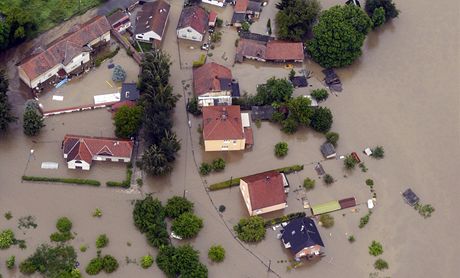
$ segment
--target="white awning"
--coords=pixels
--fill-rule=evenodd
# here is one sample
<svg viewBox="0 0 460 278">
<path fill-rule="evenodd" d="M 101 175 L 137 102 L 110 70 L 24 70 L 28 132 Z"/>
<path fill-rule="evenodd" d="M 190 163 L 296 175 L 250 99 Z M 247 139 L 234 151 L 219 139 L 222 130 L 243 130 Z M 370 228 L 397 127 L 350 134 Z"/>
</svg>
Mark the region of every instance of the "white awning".
<svg viewBox="0 0 460 278">
<path fill-rule="evenodd" d="M 98 95 L 94 96 L 94 102 L 97 106 L 99 104 L 106 103 L 116 102 L 120 101 L 120 93 L 114 93 L 110 94 Z"/>
<path fill-rule="evenodd" d="M 249 113 L 241 113 L 241 116 L 243 128 L 246 127 L 250 127 Z"/>
</svg>

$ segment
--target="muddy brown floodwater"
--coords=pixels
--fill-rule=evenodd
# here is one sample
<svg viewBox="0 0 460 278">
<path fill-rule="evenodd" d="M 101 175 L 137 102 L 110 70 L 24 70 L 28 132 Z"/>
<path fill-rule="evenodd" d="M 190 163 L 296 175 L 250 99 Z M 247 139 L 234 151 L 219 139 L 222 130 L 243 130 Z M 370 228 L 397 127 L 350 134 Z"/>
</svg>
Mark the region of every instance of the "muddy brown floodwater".
<svg viewBox="0 0 460 278">
<path fill-rule="evenodd" d="M 344 91 L 336 96 L 331 96 L 323 105 L 330 107 L 334 115 L 333 130 L 340 133 L 339 154 L 360 151 L 367 146 L 384 145 L 386 157 L 379 161 L 362 157 L 370 171 L 348 173 L 344 171 L 340 160 L 325 161 L 324 166 L 338 181 L 327 189 L 316 176 L 310 164 L 322 159 L 318 149 L 323 137 L 305 129 L 290 137 L 281 133 L 276 125 L 264 123 L 260 129 L 254 127 L 255 145 L 253 151 L 223 154 L 227 162 L 226 171 L 201 179 L 194 164 L 211 160 L 220 155 L 204 153 L 198 143 L 197 127 L 201 119 L 192 117 L 192 129 L 188 128 L 184 97 L 179 101 L 174 118 L 175 130 L 183 143 L 173 173 L 163 178 L 147 177 L 140 192 L 75 186 L 21 183 L 20 178 L 25 171 L 30 148 L 37 149 L 36 161 L 32 161 L 28 170 L 32 174 L 42 171 L 37 165 L 43 160 L 60 162 L 59 174 L 105 180 L 123 178 L 124 167 L 117 165 L 101 165 L 96 163 L 90 173 L 77 173 L 65 170 L 58 145 L 64 133 L 113 136 L 109 112 L 102 110 L 53 117 L 46 120 L 47 127 L 37 139 L 23 136 L 20 124 L 12 126 L 8 134 L 0 136 L 0 213 L 11 211 L 14 217 L 11 221 L 0 216 L 0 229 L 13 228 L 18 238 L 27 240 L 27 250 L 21 250 L 16 247 L 0 251 L 0 263 L 13 254 L 19 262 L 32 253 L 38 244 L 49 241 L 56 218 L 66 215 L 72 219 L 77 237 L 70 243 L 77 248 L 82 244 L 89 244 L 89 250 L 78 254 L 82 269 L 96 253 L 94 242 L 98 234 L 107 233 L 111 244 L 102 252 L 112 254 L 119 259 L 121 266 L 111 277 L 163 277 L 157 266 L 145 271 L 135 264 L 126 264 L 125 257 L 136 259 L 149 253 L 156 256 L 156 250 L 148 246 L 144 237 L 132 226 L 131 201 L 142 197 L 144 193 L 152 193 L 163 201 L 175 194 L 184 194 L 195 203 L 197 213 L 205 218 L 205 226 L 196 239 L 190 241 L 200 252 L 201 260 L 208 265 L 210 277 L 277 277 L 266 266 L 271 260 L 271 268 L 281 277 L 368 277 L 375 259 L 368 254 L 367 247 L 373 239 L 380 241 L 384 247 L 383 257 L 390 265 L 390 269 L 382 273 L 381 277 L 456 277 L 459 224 L 458 212 L 460 153 L 460 67 L 459 2 L 454 0 L 441 1 L 395 1 L 402 14 L 399 18 L 369 35 L 363 50 L 363 56 L 350 67 L 337 71 L 344 83 Z M 306 170 L 288 177 L 295 187 L 306 177 L 317 178 L 317 187 L 306 195 L 312 204 L 354 195 L 362 203 L 367 197 L 365 178 L 374 178 L 378 195 L 377 205 L 369 223 L 364 229 L 358 229 L 359 218 L 367 212 L 361 204 L 357 214 L 346 211 L 333 213 L 336 224 L 331 230 L 320 228 L 328 255 L 320 261 L 289 272 L 281 261 L 291 259 L 289 254 L 275 238 L 276 232 L 269 230 L 264 241 L 256 245 L 240 245 L 228 229 L 246 214 L 237 188 L 207 194 L 202 185 L 296 163 L 306 164 Z M 176 93 L 183 95 L 182 82 L 191 79 L 191 69 L 180 69 L 177 41 L 174 33 L 183 3 L 173 1 L 163 49 L 172 56 L 171 81 Z M 28 92 L 20 84 L 13 66 L 24 52 L 39 41 L 48 41 L 69 27 L 68 23 L 32 42 L 3 54 L 2 61 L 8 66 L 12 90 L 12 100 L 18 112 Z M 282 66 L 246 63 L 231 68 L 243 89 L 250 93 L 268 76 L 288 76 Z M 400 192 L 410 186 L 420 197 L 422 202 L 431 204 L 437 209 L 431 218 L 424 219 L 401 201 Z M 223 41 L 214 51 L 211 60 L 232 66 L 235 32 L 225 28 Z M 214 243 L 222 244 L 228 252 L 225 261 L 219 264 L 209 263 L 206 250 Z M 17 218 L 30 214 L 36 217 L 39 228 L 22 233 L 17 227 Z M 280 140 L 289 142 L 290 152 L 285 159 L 276 159 L 273 155 L 273 145 Z M 314 72 L 315 77 L 322 78 L 319 66 L 307 60 L 303 67 Z M 289 212 L 301 208 L 296 195 L 290 195 Z M 18 270 L 9 272 L 3 266 L 0 270 L 4 277 L 20 277 Z M 184 60 L 191 61 L 198 56 L 198 51 L 184 51 Z M 104 214 L 99 220 L 90 216 L 93 208 L 101 208 Z M 221 217 L 212 205 L 224 204 L 228 209 Z M 219 12 L 227 21 L 231 15 L 231 6 Z M 253 27 L 262 30 L 269 16 L 264 15 L 261 24 Z M 340 2 L 327 0 L 321 2 L 325 8 Z M 349 244 L 346 237 L 352 233 L 356 238 L 356 243 Z"/>
</svg>

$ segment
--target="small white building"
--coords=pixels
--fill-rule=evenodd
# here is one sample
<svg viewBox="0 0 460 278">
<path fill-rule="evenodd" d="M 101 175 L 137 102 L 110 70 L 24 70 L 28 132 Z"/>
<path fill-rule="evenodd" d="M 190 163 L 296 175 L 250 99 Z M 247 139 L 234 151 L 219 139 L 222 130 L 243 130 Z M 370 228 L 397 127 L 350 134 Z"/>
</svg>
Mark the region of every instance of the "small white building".
<svg viewBox="0 0 460 278">
<path fill-rule="evenodd" d="M 134 32 L 135 38 L 140 41 L 153 43 L 154 42 L 158 43 L 162 41 L 168 20 L 170 11 L 170 5 L 166 2 L 162 0 L 158 0 L 154 2 L 147 2 L 143 4 L 142 9 L 138 14 L 136 18 L 136 24 Z"/>
<path fill-rule="evenodd" d="M 200 2 L 207 4 L 216 6 L 221 7 L 223 7 L 225 2 L 225 0 L 203 0 Z"/>
<path fill-rule="evenodd" d="M 181 39 L 186 39 L 196 41 L 202 41 L 207 31 L 209 22 L 208 23 L 209 16 L 207 12 L 202 7 L 198 6 L 190 6 L 184 8 L 181 13 L 176 31 L 177 31 L 177 37 Z"/>
</svg>

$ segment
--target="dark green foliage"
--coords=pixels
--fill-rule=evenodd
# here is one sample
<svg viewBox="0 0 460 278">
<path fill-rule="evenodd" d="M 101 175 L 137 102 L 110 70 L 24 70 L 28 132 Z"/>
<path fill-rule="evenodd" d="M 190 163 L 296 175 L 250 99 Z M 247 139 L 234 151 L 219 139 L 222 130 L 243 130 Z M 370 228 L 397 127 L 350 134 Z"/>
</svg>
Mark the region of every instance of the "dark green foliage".
<svg viewBox="0 0 460 278">
<path fill-rule="evenodd" d="M 330 184 L 334 183 L 335 180 L 334 179 L 330 174 L 326 174 L 325 176 L 324 174 L 324 179 L 323 179 L 326 184 L 326 185 L 330 185 Z"/>
<path fill-rule="evenodd" d="M 355 242 L 355 237 L 352 235 L 351 234 L 348 238 L 348 241 L 351 243 Z"/>
<path fill-rule="evenodd" d="M 295 76 L 296 73 L 294 69 L 291 69 L 289 73 L 289 79 L 292 80 Z"/>
<path fill-rule="evenodd" d="M 248 32 L 250 29 L 250 23 L 246 21 L 244 21 L 243 23 L 242 21 L 241 28 L 242 30 L 246 32 Z"/>
<path fill-rule="evenodd" d="M 224 160 L 221 158 L 219 158 L 212 161 L 212 167 L 214 171 L 221 171 L 225 169 L 225 165 L 226 165 Z"/>
<path fill-rule="evenodd" d="M 119 265 L 118 261 L 112 256 L 110 255 L 106 255 L 102 258 L 103 266 L 103 270 L 107 273 L 111 273 L 117 270 L 119 266 Z"/>
<path fill-rule="evenodd" d="M 322 66 L 326 68 L 338 68 L 352 64 L 362 53 L 361 48 L 363 44 L 364 40 L 372 25 L 371 20 L 363 10 L 355 5 L 346 5 L 344 6 L 335 6 L 321 13 L 318 24 L 313 27 L 313 38 L 308 44 L 308 50 L 312 58 Z"/>
<path fill-rule="evenodd" d="M 65 242 L 70 240 L 74 238 L 72 234 L 69 232 L 55 232 L 50 235 L 50 240 L 53 242 Z"/>
<path fill-rule="evenodd" d="M 88 185 L 99 186 L 101 182 L 94 180 L 81 179 L 73 178 L 52 178 L 46 177 L 26 176 L 22 176 L 22 180 L 29 181 L 49 182 L 64 183 L 73 184 Z"/>
<path fill-rule="evenodd" d="M 281 130 L 286 133 L 288 134 L 292 134 L 296 132 L 298 130 L 299 124 L 293 117 L 288 117 L 288 118 L 284 120 L 281 122 L 282 126 Z"/>
<path fill-rule="evenodd" d="M 329 95 L 328 91 L 325 89 L 316 89 L 312 91 L 311 96 L 316 100 L 319 102 L 327 99 Z"/>
<path fill-rule="evenodd" d="M 212 171 L 212 167 L 209 163 L 203 162 L 202 162 L 199 169 L 201 175 L 207 175 Z"/>
<path fill-rule="evenodd" d="M 37 271 L 43 276 L 51 278 L 58 277 L 69 277 L 69 274 L 74 270 L 77 259 L 76 253 L 73 247 L 61 244 L 56 246 L 50 246 L 46 244 L 42 244 L 37 248 L 35 252 L 19 265 L 19 268 L 22 274 L 31 274 Z"/>
<path fill-rule="evenodd" d="M 72 223 L 69 218 L 65 217 L 62 217 L 57 220 L 56 227 L 58 231 L 63 233 L 68 232 L 72 229 Z"/>
<path fill-rule="evenodd" d="M 315 180 L 309 178 L 305 178 L 303 182 L 303 186 L 306 190 L 310 190 L 314 189 L 315 185 Z"/>
<path fill-rule="evenodd" d="M 166 154 L 160 147 L 154 144 L 149 147 L 144 153 L 142 157 L 142 169 L 146 171 L 150 174 L 157 176 L 167 175 L 172 170 L 172 166 L 168 162 Z"/>
<path fill-rule="evenodd" d="M 196 278 L 207 277 L 207 269 L 204 265 L 199 262 L 199 257 L 198 252 L 194 248 L 187 244 L 179 247 L 167 246 L 161 247 L 157 257 L 156 262 L 159 268 L 164 272 L 167 277 L 183 277 Z"/>
<path fill-rule="evenodd" d="M 384 156 L 384 148 L 382 146 L 378 146 L 373 149 L 372 148 L 372 152 L 371 156 L 374 158 L 378 159 L 382 159 Z"/>
<path fill-rule="evenodd" d="M 324 107 L 320 107 L 316 109 L 315 109 L 313 114 L 311 118 L 310 126 L 315 130 L 319 132 L 323 132 L 324 133 L 330 130 L 331 127 L 333 122 L 333 116 L 331 112 L 328 108 Z"/>
<path fill-rule="evenodd" d="M 330 143 L 335 147 L 337 146 L 337 143 L 340 137 L 338 133 L 334 132 L 328 132 L 325 134 L 326 140 L 326 141 Z"/>
<path fill-rule="evenodd" d="M 88 275 L 96 275 L 100 273 L 102 271 L 103 267 L 103 259 L 99 257 L 98 257 L 90 260 L 89 264 L 86 266 L 85 270 Z"/>
<path fill-rule="evenodd" d="M 282 217 L 273 218 L 275 219 L 266 220 L 264 224 L 265 228 L 268 228 L 275 225 L 279 224 L 283 222 L 287 222 L 293 219 L 294 219 L 307 216 L 306 215 L 305 212 L 298 212 L 294 213 L 291 213 L 287 215 L 283 215 Z"/>
<path fill-rule="evenodd" d="M 353 156 L 349 155 L 347 155 L 344 160 L 344 166 L 347 170 L 351 170 L 354 169 L 357 163 L 357 162 Z"/>
<path fill-rule="evenodd" d="M 369 250 L 369 254 L 375 256 L 381 255 L 383 252 L 383 246 L 378 242 L 374 240 L 368 248 Z"/>
<path fill-rule="evenodd" d="M 365 5 L 365 10 L 370 17 L 372 18 L 379 8 L 383 8 L 384 10 L 385 21 L 388 21 L 399 16 L 399 11 L 396 7 L 392 0 L 366 0 Z"/>
<path fill-rule="evenodd" d="M 130 138 L 135 135 L 136 135 L 141 126 L 143 114 L 142 107 L 140 106 L 128 107 L 130 106 L 121 106 L 115 114 L 114 118 L 115 132 L 116 136 L 120 138 Z"/>
<path fill-rule="evenodd" d="M 372 187 L 374 185 L 374 181 L 371 179 L 366 179 L 365 183 L 367 183 L 365 184 Z"/>
<path fill-rule="evenodd" d="M 178 217 L 182 214 L 188 212 L 193 212 L 193 210 L 194 204 L 187 199 L 183 197 L 178 196 L 174 196 L 168 200 L 165 206 L 165 213 L 167 217 L 174 218 Z"/>
<path fill-rule="evenodd" d="M 120 182 L 112 181 L 107 181 L 106 184 L 109 187 L 118 187 L 129 188 L 131 185 L 132 173 L 133 175 L 132 168 L 132 167 L 129 163 L 127 169 L 126 174 L 126 179 Z M 141 181 L 142 183 L 142 180 Z"/>
<path fill-rule="evenodd" d="M 280 39 L 299 41 L 303 40 L 311 29 L 312 26 L 316 20 L 321 8 L 320 4 L 318 0 L 283 0 L 276 5 L 279 10 L 276 16 L 277 34 Z"/>
<path fill-rule="evenodd" d="M 183 238 L 191 238 L 196 236 L 199 232 L 203 226 L 203 220 L 199 217 L 190 212 L 186 212 L 182 214 L 172 222 L 172 226 L 171 228 L 174 233 L 179 236 Z"/>
<path fill-rule="evenodd" d="M 372 213 L 373 212 L 369 211 L 368 214 L 367 214 L 364 216 L 360 218 L 359 228 L 361 229 L 362 228 L 369 222 L 370 217 Z"/>
<path fill-rule="evenodd" d="M 23 116 L 23 129 L 25 134 L 29 136 L 34 136 L 38 134 L 40 132 L 41 128 L 45 126 L 43 116 L 39 110 L 31 107 L 29 106 L 30 107 L 26 107 Z"/>
<path fill-rule="evenodd" d="M 266 24 L 268 34 L 271 35 L 272 35 L 272 34 L 271 19 L 269 18 L 267 22 L 267 26 Z"/>
<path fill-rule="evenodd" d="M 371 18 L 373 23 L 373 27 L 374 29 L 384 24 L 386 19 L 385 18 L 385 11 L 383 7 L 378 7 L 380 8 L 375 9 Z"/>
<path fill-rule="evenodd" d="M 133 213 L 133 217 L 135 225 L 142 233 L 146 233 L 147 239 L 150 244 L 155 247 L 158 247 L 169 244 L 169 240 L 168 235 L 166 228 L 165 217 L 165 212 L 163 207 L 158 199 L 153 199 L 151 194 L 142 200 L 137 200 L 134 207 Z"/>
<path fill-rule="evenodd" d="M 222 182 L 210 185 L 209 188 L 210 191 L 212 191 L 227 188 L 234 186 L 239 186 L 240 182 L 240 178 L 231 178 L 233 179 Z"/>
<path fill-rule="evenodd" d="M 377 259 L 374 264 L 374 268 L 378 270 L 388 269 L 389 267 L 388 263 L 385 260 L 381 259 Z"/>
<path fill-rule="evenodd" d="M 198 102 L 198 98 L 196 97 L 194 97 L 188 100 L 187 104 L 186 108 L 188 112 L 196 116 L 198 116 L 202 114 L 202 112 L 199 108 Z"/>
<path fill-rule="evenodd" d="M 271 121 L 275 122 L 282 123 L 286 118 L 284 113 L 278 111 L 274 111 L 274 113 L 272 115 Z"/>
<path fill-rule="evenodd" d="M 267 80 L 266 84 L 262 84 L 257 87 L 257 94 L 253 97 L 252 101 L 254 105 L 270 105 L 275 102 L 284 102 L 288 101 L 291 97 L 293 92 L 293 87 L 291 83 L 285 79 L 278 79 L 274 77 Z"/>
<path fill-rule="evenodd" d="M 288 144 L 285 142 L 280 142 L 276 144 L 274 150 L 276 156 L 279 157 L 283 157 L 287 155 L 289 148 L 288 149 Z"/>
<path fill-rule="evenodd" d="M 11 256 L 9 256 L 6 261 L 6 265 L 8 269 L 13 269 L 15 266 L 15 256 L 13 255 Z"/>
<path fill-rule="evenodd" d="M 414 209 L 418 210 L 419 214 L 425 218 L 426 218 L 430 217 L 433 212 L 435 211 L 434 207 L 433 207 L 429 204 L 421 205 L 423 204 L 417 203 L 414 207 Z"/>
<path fill-rule="evenodd" d="M 7 230 L 2 230 L 0 233 L 0 249 L 7 249 L 12 245 L 14 244 L 15 238 L 13 231 L 10 229 L 5 229 Z"/>
<path fill-rule="evenodd" d="M 18 228 L 22 230 L 22 229 L 37 228 L 38 225 L 35 223 L 35 219 L 36 220 L 34 216 L 28 215 L 29 216 L 24 216 L 19 218 L 18 221 Z"/>
<path fill-rule="evenodd" d="M 322 224 L 323 227 L 328 228 L 332 227 L 334 224 L 334 217 L 329 214 L 322 214 L 319 219 L 319 220 Z"/>
<path fill-rule="evenodd" d="M 221 18 L 217 17 L 216 20 L 216 27 L 218 27 L 218 28 L 222 27 L 223 23 L 223 20 Z"/>
<path fill-rule="evenodd" d="M 100 234 L 96 240 L 96 247 L 99 248 L 103 248 L 107 246 L 109 242 L 109 240 L 106 234 L 101 234 L 101 236 Z"/>
<path fill-rule="evenodd" d="M 11 211 L 9 211 L 4 214 L 5 219 L 9 220 L 13 217 Z"/>
<path fill-rule="evenodd" d="M 221 262 L 224 260 L 225 256 L 225 249 L 220 245 L 212 245 L 208 251 L 208 257 L 211 261 L 216 262 Z"/>
<path fill-rule="evenodd" d="M 248 218 L 244 218 L 240 219 L 239 223 L 233 227 L 234 231 L 236 232 L 239 239 L 245 242 L 258 242 L 264 239 L 266 231 L 264 226 L 265 222 L 263 218 L 259 216 L 252 216 Z"/>
<path fill-rule="evenodd" d="M 11 110 L 11 104 L 9 103 L 7 94 L 9 83 L 6 73 L 4 69 L 0 69 L 0 133 L 4 131 L 8 128 L 9 124 L 15 121 L 16 121 L 16 117 L 13 116 Z M 2 46 L 1 38 L 2 24 L 0 21 L 0 49 L 2 49 L 1 44 Z"/>
<path fill-rule="evenodd" d="M 287 103 L 287 106 L 289 110 L 289 115 L 288 119 L 292 118 L 294 120 L 300 125 L 308 126 L 310 124 L 310 120 L 314 113 L 314 109 L 310 106 L 312 101 L 308 98 L 301 96 L 299 97 L 290 99 Z"/>
</svg>

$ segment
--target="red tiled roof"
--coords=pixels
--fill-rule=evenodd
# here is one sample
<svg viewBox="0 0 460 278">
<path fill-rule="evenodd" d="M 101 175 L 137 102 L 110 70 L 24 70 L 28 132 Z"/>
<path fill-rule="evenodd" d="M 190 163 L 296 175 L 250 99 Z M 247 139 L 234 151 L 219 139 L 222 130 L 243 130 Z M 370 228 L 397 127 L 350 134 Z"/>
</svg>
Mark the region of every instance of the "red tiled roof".
<svg viewBox="0 0 460 278">
<path fill-rule="evenodd" d="M 129 16 L 124 12 L 122 10 L 118 10 L 118 11 L 107 17 L 107 19 L 111 25 L 112 26 L 114 26 L 116 24 L 126 20 L 127 18 L 129 21 Z"/>
<path fill-rule="evenodd" d="M 253 133 L 253 132 L 252 128 L 248 127 L 245 127 L 244 129 L 245 143 L 246 145 L 251 146 L 254 144 Z"/>
<path fill-rule="evenodd" d="M 116 112 L 118 109 L 124 106 L 133 107 L 137 104 L 136 103 L 135 101 L 128 100 L 124 100 L 126 101 L 122 101 L 114 103 L 111 107 L 112 111 Z"/>
<path fill-rule="evenodd" d="M 278 41 L 274 40 L 267 43 L 266 54 L 266 60 L 303 60 L 304 58 L 303 43 L 299 42 L 294 42 Z"/>
<path fill-rule="evenodd" d="M 232 75 L 231 70 L 223 66 L 213 62 L 211 63 L 207 63 L 200 67 L 193 69 L 193 80 L 194 92 L 197 96 L 213 91 L 221 91 L 220 79 L 232 79 Z"/>
<path fill-rule="evenodd" d="M 215 11 L 211 11 L 209 15 L 209 22 L 211 23 L 215 23 L 217 19 L 217 15 L 218 15 Z"/>
<path fill-rule="evenodd" d="M 254 40 L 244 39 L 240 39 L 238 43 L 237 50 L 237 54 L 242 56 L 245 57 L 245 56 L 256 57 L 263 59 L 265 59 L 266 53 L 266 48 L 267 48 L 263 42 L 256 41 Z"/>
<path fill-rule="evenodd" d="M 114 138 L 96 137 L 73 135 L 65 135 L 63 142 L 63 148 L 64 154 L 67 154 L 67 161 L 76 160 L 82 160 L 90 164 L 91 164 L 93 156 L 98 155 L 106 155 L 125 158 L 130 158 L 132 153 L 133 146 L 133 142 L 129 140 L 122 140 Z"/>
<path fill-rule="evenodd" d="M 254 175 L 245 177 L 241 179 L 248 184 L 248 187 L 251 204 L 252 209 L 255 210 L 272 206 L 284 203 L 286 203 L 286 196 L 284 190 L 283 179 L 281 174 L 275 171 L 270 171 L 266 172 L 260 173 Z"/>
<path fill-rule="evenodd" d="M 239 13 L 246 13 L 246 11 L 248 6 L 249 0 L 236 0 L 236 2 L 234 8 L 234 12 Z"/>
<path fill-rule="evenodd" d="M 208 23 L 208 13 L 202 7 L 198 6 L 191 6 L 183 8 L 180 16 L 177 28 L 178 29 L 189 27 L 193 28 L 195 30 L 200 33 L 204 33 L 207 31 Z"/>
<path fill-rule="evenodd" d="M 26 59 L 19 65 L 24 71 L 30 80 L 32 80 L 51 69 L 58 64 L 62 63 L 65 65 L 71 61 L 76 56 L 83 52 L 83 47 L 90 42 L 104 34 L 110 31 L 110 24 L 104 16 L 97 16 L 83 24 L 72 27 L 67 34 L 64 35 L 55 40 L 47 46 L 47 49 L 37 54 Z"/>
<path fill-rule="evenodd" d="M 204 140 L 235 140 L 244 139 L 244 135 L 243 130 L 240 110 L 240 106 L 210 106 L 202 108 L 203 116 L 203 136 Z"/>
<path fill-rule="evenodd" d="M 162 0 L 158 0 L 154 2 L 147 2 L 142 5 L 142 11 L 139 12 L 137 17 L 135 31 L 134 33 L 137 34 L 145 33 L 150 31 L 154 32 L 162 38 L 167 22 L 170 10 L 170 5 L 166 2 Z"/>
</svg>

